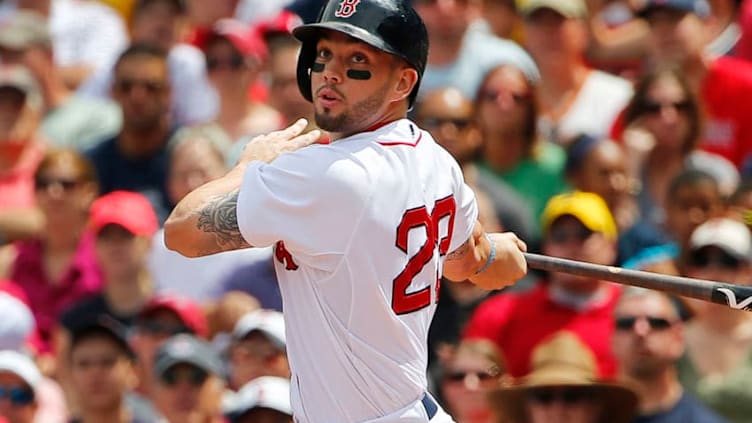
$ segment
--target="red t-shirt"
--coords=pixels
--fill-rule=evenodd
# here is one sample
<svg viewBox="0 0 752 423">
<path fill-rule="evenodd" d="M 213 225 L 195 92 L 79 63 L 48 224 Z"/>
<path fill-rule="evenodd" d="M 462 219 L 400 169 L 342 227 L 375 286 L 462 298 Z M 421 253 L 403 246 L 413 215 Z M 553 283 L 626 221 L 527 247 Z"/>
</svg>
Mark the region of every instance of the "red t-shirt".
<svg viewBox="0 0 752 423">
<path fill-rule="evenodd" d="M 563 330 L 571 331 L 590 347 L 598 361 L 599 373 L 602 378 L 613 378 L 617 370 L 617 363 L 612 353 L 611 342 L 613 330 L 613 308 L 620 292 L 620 287 L 608 283 L 604 300 L 586 311 L 579 311 L 555 303 L 550 300 L 547 284 L 540 282 L 535 288 L 524 292 L 514 292 L 493 296 L 479 305 L 465 328 L 464 338 L 482 338 L 495 342 L 504 356 L 508 373 L 515 378 L 524 376 L 530 372 L 532 353 L 536 346 L 547 337 Z"/>
<path fill-rule="evenodd" d="M 741 59 L 752 61 L 752 0 L 745 0 L 742 5 L 739 15 L 739 24 L 741 28 L 741 37 L 736 45 L 734 55 Z"/>
<path fill-rule="evenodd" d="M 720 57 L 711 64 L 700 91 L 707 115 L 704 137 L 699 147 L 706 151 L 718 154 L 730 160 L 740 168 L 752 151 L 752 82 L 752 64 L 742 60 L 728 57 Z"/>
</svg>

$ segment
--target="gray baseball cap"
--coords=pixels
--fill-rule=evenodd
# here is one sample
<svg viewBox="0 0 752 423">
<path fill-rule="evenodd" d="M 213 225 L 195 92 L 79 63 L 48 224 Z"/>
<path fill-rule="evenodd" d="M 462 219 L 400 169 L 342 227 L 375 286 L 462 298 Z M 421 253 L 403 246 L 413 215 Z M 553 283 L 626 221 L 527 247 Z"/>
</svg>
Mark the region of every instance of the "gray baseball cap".
<svg viewBox="0 0 752 423">
<path fill-rule="evenodd" d="M 27 10 L 19 10 L 0 21 L 0 46 L 12 50 L 23 50 L 32 46 L 37 45 L 49 46 L 53 43 L 46 18 L 39 13 Z"/>
<path fill-rule="evenodd" d="M 179 334 L 168 339 L 157 351 L 153 369 L 155 375 L 160 376 L 166 371 L 172 367 L 179 364 L 188 364 L 193 365 L 211 374 L 222 376 L 224 372 L 221 360 L 218 353 L 212 348 L 210 344 L 191 335 L 185 334 Z"/>
</svg>

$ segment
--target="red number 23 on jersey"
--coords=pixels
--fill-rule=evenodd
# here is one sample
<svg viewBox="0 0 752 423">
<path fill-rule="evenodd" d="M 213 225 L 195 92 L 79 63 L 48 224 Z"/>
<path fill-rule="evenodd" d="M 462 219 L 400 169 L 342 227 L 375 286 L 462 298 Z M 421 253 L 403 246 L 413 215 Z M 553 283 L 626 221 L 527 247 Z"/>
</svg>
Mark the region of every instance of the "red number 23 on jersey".
<svg viewBox="0 0 752 423">
<path fill-rule="evenodd" d="M 393 281 L 392 308 L 399 315 L 413 312 L 421 309 L 429 305 L 431 301 L 431 284 L 422 289 L 408 294 L 407 290 L 413 280 L 433 258 L 434 250 L 438 246 L 440 256 L 447 254 L 451 241 L 455 216 L 456 204 L 453 196 L 449 196 L 436 201 L 430 214 L 425 206 L 411 209 L 405 212 L 397 228 L 396 247 L 408 255 L 408 237 L 411 230 L 422 227 L 426 234 L 426 240 L 416 254 L 410 257 L 404 269 Z M 441 220 L 448 218 L 447 234 L 442 237 L 439 233 Z M 438 270 L 436 278 L 438 289 Z"/>
</svg>

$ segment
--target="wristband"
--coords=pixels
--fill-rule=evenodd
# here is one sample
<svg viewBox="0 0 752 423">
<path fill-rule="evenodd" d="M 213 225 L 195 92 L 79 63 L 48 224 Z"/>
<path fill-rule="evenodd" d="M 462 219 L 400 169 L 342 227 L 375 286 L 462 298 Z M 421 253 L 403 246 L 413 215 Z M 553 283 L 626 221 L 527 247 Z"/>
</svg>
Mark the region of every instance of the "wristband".
<svg viewBox="0 0 752 423">
<path fill-rule="evenodd" d="M 496 255 L 496 247 L 494 243 L 492 241 L 487 233 L 484 233 L 486 239 L 487 239 L 491 246 L 490 253 L 486 262 L 480 269 L 475 272 L 476 275 L 481 273 L 485 271 L 491 264 L 494 260 Z"/>
</svg>

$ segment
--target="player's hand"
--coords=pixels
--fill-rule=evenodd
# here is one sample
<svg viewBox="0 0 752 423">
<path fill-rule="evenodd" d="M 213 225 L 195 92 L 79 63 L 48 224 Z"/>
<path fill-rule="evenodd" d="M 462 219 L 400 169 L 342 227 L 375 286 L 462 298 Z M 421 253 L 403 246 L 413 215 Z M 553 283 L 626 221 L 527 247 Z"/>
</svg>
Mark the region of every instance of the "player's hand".
<svg viewBox="0 0 752 423">
<path fill-rule="evenodd" d="M 506 232 L 502 233 L 488 233 L 490 241 L 496 246 L 496 256 L 493 265 L 483 273 L 487 273 L 484 278 L 472 278 L 478 287 L 489 290 L 498 289 L 512 284 L 527 274 L 527 261 L 522 253 L 527 251 L 527 244 L 511 232 Z"/>
<path fill-rule="evenodd" d="M 258 136 L 249 141 L 244 148 L 240 158 L 240 163 L 248 163 L 252 161 L 261 161 L 269 163 L 278 157 L 282 153 L 294 151 L 314 143 L 321 137 L 321 131 L 317 129 L 303 133 L 308 123 L 306 119 L 300 119 L 285 129 Z"/>
</svg>

